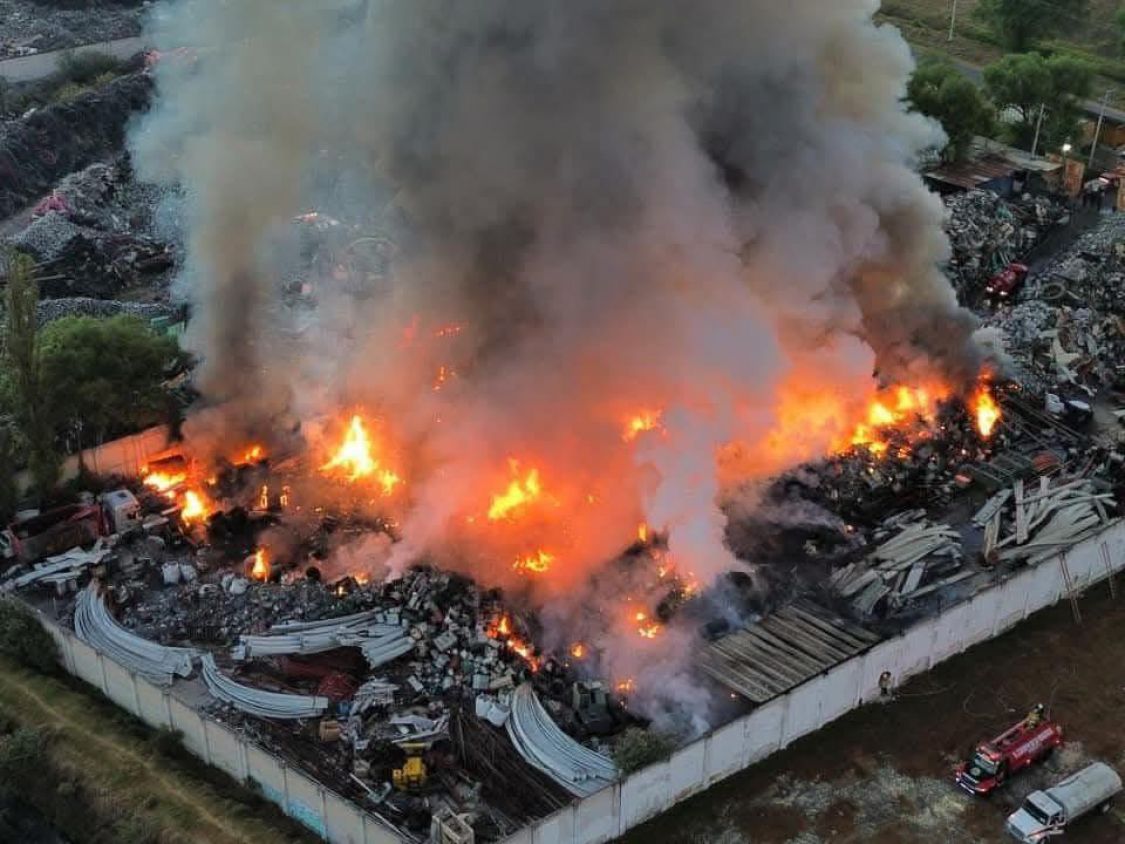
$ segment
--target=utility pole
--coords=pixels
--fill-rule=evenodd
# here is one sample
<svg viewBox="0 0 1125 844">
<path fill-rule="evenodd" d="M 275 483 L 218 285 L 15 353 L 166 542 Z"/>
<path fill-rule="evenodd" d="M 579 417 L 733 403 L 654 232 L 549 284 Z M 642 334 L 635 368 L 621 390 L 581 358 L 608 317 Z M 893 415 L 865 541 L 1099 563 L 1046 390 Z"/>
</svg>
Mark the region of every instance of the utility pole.
<svg viewBox="0 0 1125 844">
<path fill-rule="evenodd" d="M 1045 104 L 1041 104 L 1039 111 L 1031 154 L 1032 158 L 1036 156 L 1045 110 Z"/>
<path fill-rule="evenodd" d="M 957 9 L 958 0 L 952 0 L 952 4 L 950 26 L 947 40 L 951 43 L 954 39 Z"/>
<path fill-rule="evenodd" d="M 1092 170 L 1094 166 L 1094 162 L 1101 131 L 1103 127 L 1104 120 L 1109 98 L 1112 94 L 1112 90 L 1107 90 L 1101 101 L 1101 108 L 1091 149 L 1088 165 L 1088 169 Z"/>
</svg>

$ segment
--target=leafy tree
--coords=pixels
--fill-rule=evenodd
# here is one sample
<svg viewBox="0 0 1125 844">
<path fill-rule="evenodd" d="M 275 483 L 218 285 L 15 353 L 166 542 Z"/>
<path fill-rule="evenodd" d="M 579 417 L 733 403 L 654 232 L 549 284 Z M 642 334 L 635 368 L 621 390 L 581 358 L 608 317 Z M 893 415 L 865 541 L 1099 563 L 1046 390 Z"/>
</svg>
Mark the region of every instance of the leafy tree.
<svg viewBox="0 0 1125 844">
<path fill-rule="evenodd" d="M 1013 132 L 1015 141 L 1024 146 L 1031 146 L 1041 107 L 1044 114 L 1040 149 L 1055 148 L 1068 138 L 1075 137 L 1081 101 L 1089 96 L 1093 82 L 1093 71 L 1088 64 L 1072 57 L 1061 55 L 1046 58 L 1038 54 L 1010 54 L 986 68 L 984 72 L 985 87 L 998 109 L 1014 112 L 1017 119 Z"/>
<path fill-rule="evenodd" d="M 1120 8 L 1115 14 L 1115 22 L 1118 32 L 1118 49 L 1121 54 L 1125 55 L 1125 8 Z"/>
<path fill-rule="evenodd" d="M 37 322 L 38 286 L 34 277 L 34 265 L 30 257 L 13 252 L 9 260 L 6 295 L 5 356 L 8 365 L 17 423 L 28 444 L 28 463 L 39 494 L 46 494 L 52 490 L 59 478 L 60 462 L 54 447 L 54 437 L 47 416 L 42 388 L 40 349 Z"/>
<path fill-rule="evenodd" d="M 134 431 L 159 421 L 164 414 L 168 402 L 161 385 L 168 367 L 176 362 L 180 354 L 175 340 L 155 333 L 144 321 L 123 314 L 109 319 L 70 317 L 53 322 L 42 330 L 42 373 L 44 398 L 48 414 L 57 431 L 77 439 L 76 445 L 90 444 L 89 433 L 99 442 L 110 436 Z"/>
<path fill-rule="evenodd" d="M 670 738 L 657 732 L 630 727 L 619 738 L 614 748 L 613 757 L 616 766 L 622 774 L 628 774 L 664 759 L 671 755 L 674 745 Z"/>
<path fill-rule="evenodd" d="M 27 782 L 35 780 L 42 772 L 43 754 L 46 749 L 46 740 L 44 734 L 35 728 L 24 727 L 0 738 L 0 794 L 18 794 L 24 791 Z"/>
<path fill-rule="evenodd" d="M 990 134 L 993 117 L 988 101 L 975 84 L 948 62 L 934 61 L 924 63 L 916 69 L 909 82 L 907 92 L 908 103 L 912 109 L 935 119 L 942 125 L 948 140 L 942 156 L 947 160 L 959 160 L 966 154 L 974 136 Z"/>
<path fill-rule="evenodd" d="M 11 598 L 0 599 L 0 652 L 24 666 L 43 673 L 53 673 L 58 670 L 59 654 L 55 641 L 26 606 Z"/>
<path fill-rule="evenodd" d="M 1088 10 L 1088 0 L 981 0 L 973 13 L 991 28 L 994 34 L 1011 50 L 1021 52 L 1028 50 L 1037 41 L 1050 34 L 1074 29 L 1085 20 Z"/>
<path fill-rule="evenodd" d="M 5 425 L 0 422 L 0 525 L 7 524 L 15 513 L 18 502 L 18 492 L 15 480 L 17 467 L 16 462 L 14 433 Z"/>
</svg>

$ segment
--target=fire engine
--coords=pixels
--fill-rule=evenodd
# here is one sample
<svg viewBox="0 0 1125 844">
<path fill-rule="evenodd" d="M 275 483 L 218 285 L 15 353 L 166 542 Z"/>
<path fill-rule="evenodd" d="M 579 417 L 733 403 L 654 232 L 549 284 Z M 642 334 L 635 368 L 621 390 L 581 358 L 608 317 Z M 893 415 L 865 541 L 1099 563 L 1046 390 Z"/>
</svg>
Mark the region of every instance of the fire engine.
<svg viewBox="0 0 1125 844">
<path fill-rule="evenodd" d="M 955 781 L 961 788 L 974 795 L 988 795 L 1007 781 L 1009 777 L 1030 765 L 1045 758 L 1057 747 L 1063 743 L 1063 730 L 1057 723 L 1046 717 L 1043 705 L 1039 704 L 1022 720 L 991 740 L 982 742 L 975 747 L 969 760 L 958 765 L 955 771 Z"/>
</svg>

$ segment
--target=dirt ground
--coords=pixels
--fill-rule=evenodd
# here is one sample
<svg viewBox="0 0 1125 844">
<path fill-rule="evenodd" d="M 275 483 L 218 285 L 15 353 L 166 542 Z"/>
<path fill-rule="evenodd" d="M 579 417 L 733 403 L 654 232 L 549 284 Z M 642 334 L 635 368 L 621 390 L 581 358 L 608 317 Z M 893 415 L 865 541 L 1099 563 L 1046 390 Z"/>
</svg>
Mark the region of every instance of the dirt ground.
<svg viewBox="0 0 1125 844">
<path fill-rule="evenodd" d="M 978 646 L 904 685 L 893 702 L 864 707 L 621 838 L 621 844 L 782 844 L 852 844 L 949 844 L 1008 841 L 1003 821 L 1029 791 L 1046 786 L 1097 758 L 1125 773 L 1125 582 L 1119 581 L 1116 600 L 1105 584 L 1093 588 L 1079 603 L 1082 623 L 1076 625 L 1068 602 L 1037 614 L 1002 637 Z M 1067 744 L 1048 761 L 1013 778 L 1006 790 L 988 799 L 970 797 L 953 784 L 950 770 L 976 740 L 998 733 L 1042 699 L 1066 730 Z M 1115 844 L 1125 840 L 1125 797 L 1120 797 L 1108 815 L 1082 818 L 1063 838 L 1071 844 Z"/>
</svg>

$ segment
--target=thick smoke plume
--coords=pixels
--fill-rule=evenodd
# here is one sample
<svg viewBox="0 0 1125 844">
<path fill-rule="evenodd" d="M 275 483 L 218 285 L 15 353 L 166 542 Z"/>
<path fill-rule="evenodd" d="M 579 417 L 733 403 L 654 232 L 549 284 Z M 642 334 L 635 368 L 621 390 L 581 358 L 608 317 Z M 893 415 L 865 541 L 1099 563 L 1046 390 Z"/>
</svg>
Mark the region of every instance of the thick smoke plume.
<svg viewBox="0 0 1125 844">
<path fill-rule="evenodd" d="M 158 44 L 195 50 L 160 63 L 158 104 L 132 135 L 141 174 L 181 183 L 189 194 L 190 252 L 182 289 L 194 305 L 193 334 L 211 434 L 270 436 L 282 411 L 311 428 L 330 428 L 356 407 L 376 419 L 407 482 L 397 502 L 403 539 L 376 561 L 394 567 L 429 558 L 554 603 L 547 617 L 563 641 L 582 588 L 631 542 L 640 521 L 669 531 L 669 559 L 704 582 L 738 564 L 724 542 L 723 500 L 746 482 L 826 451 L 876 384 L 939 381 L 956 389 L 977 375 L 972 323 L 937 268 L 946 255 L 941 206 L 911 169 L 915 153 L 936 141 L 937 128 L 901 105 L 912 58 L 897 31 L 872 23 L 877 0 L 696 0 L 419 0 L 341 4 L 272 0 L 177 0 L 152 23 Z M 315 210 L 347 231 L 334 261 L 305 262 L 291 218 Z M 533 469 L 539 473 L 541 497 L 509 519 L 488 519 L 490 498 Z M 641 687 L 661 645 L 627 639 L 606 659 L 617 674 L 634 673 Z M 397 250 L 389 273 L 352 273 L 360 235 L 392 238 Z M 513 570 L 513 560 L 537 550 L 550 552 L 551 571 L 539 576 Z M 660 424 L 631 438 L 629 419 L 659 414 Z M 313 303 L 285 303 L 295 282 L 311 285 Z M 648 690 L 672 689 L 661 672 L 652 673 Z"/>
</svg>

